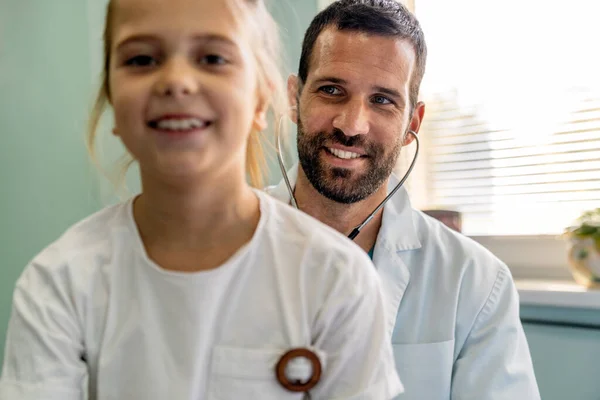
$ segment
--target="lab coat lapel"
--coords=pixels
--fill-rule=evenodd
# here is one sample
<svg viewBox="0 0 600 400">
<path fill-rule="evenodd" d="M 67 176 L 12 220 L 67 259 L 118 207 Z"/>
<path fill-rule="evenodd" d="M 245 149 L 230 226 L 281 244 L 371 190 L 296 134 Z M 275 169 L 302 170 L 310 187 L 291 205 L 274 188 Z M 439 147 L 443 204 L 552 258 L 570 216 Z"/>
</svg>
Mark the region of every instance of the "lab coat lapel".
<svg viewBox="0 0 600 400">
<path fill-rule="evenodd" d="M 383 293 L 385 305 L 386 327 L 391 338 L 396 321 L 399 307 L 410 280 L 410 271 L 396 252 L 390 249 L 384 244 L 377 243 L 375 249 L 373 261 L 376 267 L 380 277 Z"/>
<path fill-rule="evenodd" d="M 402 259 L 401 254 L 407 251 L 411 251 L 421 248 L 421 244 L 417 232 L 413 218 L 413 210 L 405 189 L 401 188 L 384 207 L 382 222 L 376 242 L 373 261 L 381 278 L 382 288 L 384 293 L 386 321 L 388 332 L 391 336 L 395 325 L 400 304 L 410 281 L 410 270 Z M 388 194 L 399 181 L 396 177 L 392 176 L 388 185 Z"/>
</svg>

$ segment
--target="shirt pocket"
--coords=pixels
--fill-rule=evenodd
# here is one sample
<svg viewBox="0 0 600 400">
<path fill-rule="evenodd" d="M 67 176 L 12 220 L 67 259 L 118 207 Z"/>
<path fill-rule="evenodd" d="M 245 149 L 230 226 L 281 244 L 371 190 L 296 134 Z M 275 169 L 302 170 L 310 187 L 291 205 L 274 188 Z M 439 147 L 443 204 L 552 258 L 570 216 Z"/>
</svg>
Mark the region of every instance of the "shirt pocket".
<svg viewBox="0 0 600 400">
<path fill-rule="evenodd" d="M 209 400 L 259 399 L 264 400 L 300 400 L 304 399 L 304 393 L 291 392 L 282 387 L 276 377 L 276 366 L 279 360 L 286 350 L 274 349 L 255 349 L 218 346 L 213 350 L 209 383 Z"/>
<path fill-rule="evenodd" d="M 394 357 L 399 376 L 406 391 L 395 399 L 402 400 L 450 400 L 451 380 L 454 350 L 454 340 L 440 342 L 417 344 L 393 344 Z"/>
</svg>

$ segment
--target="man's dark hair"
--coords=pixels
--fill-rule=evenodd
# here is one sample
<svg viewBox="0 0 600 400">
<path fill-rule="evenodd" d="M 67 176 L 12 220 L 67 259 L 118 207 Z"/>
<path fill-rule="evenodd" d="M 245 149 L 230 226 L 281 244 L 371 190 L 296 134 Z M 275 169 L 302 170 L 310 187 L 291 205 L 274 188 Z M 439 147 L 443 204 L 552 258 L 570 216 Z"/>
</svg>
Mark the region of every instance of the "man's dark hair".
<svg viewBox="0 0 600 400">
<path fill-rule="evenodd" d="M 427 51 L 424 36 L 419 23 L 415 17 L 405 6 L 394 0 L 340 0 L 333 3 L 318 14 L 312 21 L 304 36 L 298 74 L 301 86 L 305 83 L 308 76 L 314 46 L 318 37 L 322 31 L 331 26 L 335 27 L 341 31 L 353 31 L 382 36 L 394 37 L 408 40 L 413 46 L 416 56 L 416 63 L 410 84 L 410 99 L 411 109 L 415 107 L 418 100 L 419 88 L 425 71 L 426 57 Z"/>
</svg>

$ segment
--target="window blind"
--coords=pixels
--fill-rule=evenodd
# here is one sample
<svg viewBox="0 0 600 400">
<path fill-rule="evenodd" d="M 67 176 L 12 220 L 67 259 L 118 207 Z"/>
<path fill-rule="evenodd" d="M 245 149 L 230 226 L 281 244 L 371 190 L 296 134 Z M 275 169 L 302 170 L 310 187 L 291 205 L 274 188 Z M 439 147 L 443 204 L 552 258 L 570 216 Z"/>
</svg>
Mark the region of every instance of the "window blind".
<svg viewBox="0 0 600 400">
<path fill-rule="evenodd" d="M 600 9 L 594 2 L 575 0 L 560 6 L 537 0 L 511 0 L 479 2 L 475 0 L 416 0 L 416 13 L 423 26 L 429 50 L 428 66 L 421 92 L 427 107 L 421 133 L 423 144 L 417 183 L 412 177 L 408 191 L 422 191 L 420 208 L 456 210 L 462 212 L 464 233 L 471 235 L 513 235 L 558 234 L 583 211 L 600 206 L 600 54 L 597 43 L 600 39 L 600 26 L 593 19 Z"/>
</svg>

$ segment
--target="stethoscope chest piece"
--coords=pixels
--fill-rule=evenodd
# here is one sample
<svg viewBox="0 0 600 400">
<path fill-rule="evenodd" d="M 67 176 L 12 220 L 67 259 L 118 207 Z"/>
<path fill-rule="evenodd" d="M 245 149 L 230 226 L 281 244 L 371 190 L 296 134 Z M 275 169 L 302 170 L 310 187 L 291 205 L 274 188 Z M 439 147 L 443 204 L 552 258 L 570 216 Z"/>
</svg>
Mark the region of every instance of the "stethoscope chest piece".
<svg viewBox="0 0 600 400">
<path fill-rule="evenodd" d="M 314 388 L 321 378 L 322 366 L 317 354 L 310 350 L 305 348 L 296 348 L 288 351 L 281 357 L 276 366 L 276 375 L 277 379 L 282 386 L 289 391 L 294 392 L 307 392 Z"/>
</svg>

